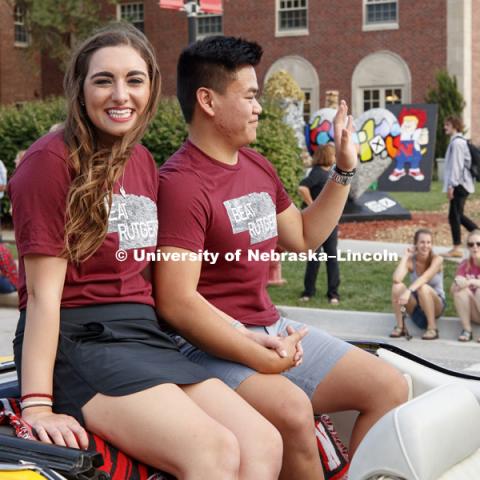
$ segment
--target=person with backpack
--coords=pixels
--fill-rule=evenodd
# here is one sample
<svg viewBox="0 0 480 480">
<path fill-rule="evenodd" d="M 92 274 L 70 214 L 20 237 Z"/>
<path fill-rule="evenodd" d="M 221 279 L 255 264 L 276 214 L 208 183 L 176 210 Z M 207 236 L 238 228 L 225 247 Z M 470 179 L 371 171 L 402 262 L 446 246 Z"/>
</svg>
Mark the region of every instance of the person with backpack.
<svg viewBox="0 0 480 480">
<path fill-rule="evenodd" d="M 463 257 L 463 249 L 461 245 L 461 224 L 470 232 L 479 228 L 476 224 L 464 214 L 465 203 L 469 194 L 474 193 L 475 189 L 474 180 L 471 170 L 472 160 L 469 144 L 462 134 L 464 127 L 462 120 L 456 116 L 449 116 L 445 119 L 444 126 L 444 130 L 451 138 L 446 154 L 445 161 L 444 180 L 443 191 L 447 193 L 447 197 L 449 201 L 449 211 L 448 218 L 451 230 L 453 247 L 446 253 L 442 255 L 451 258 L 457 257 L 459 258 Z"/>
</svg>

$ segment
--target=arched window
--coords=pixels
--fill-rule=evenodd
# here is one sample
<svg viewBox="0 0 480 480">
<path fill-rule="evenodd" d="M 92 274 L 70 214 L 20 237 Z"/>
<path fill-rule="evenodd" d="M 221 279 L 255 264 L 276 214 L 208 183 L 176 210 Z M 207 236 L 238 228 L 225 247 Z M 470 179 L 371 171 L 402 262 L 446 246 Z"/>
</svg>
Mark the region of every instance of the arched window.
<svg viewBox="0 0 480 480">
<path fill-rule="evenodd" d="M 317 73 L 313 65 L 301 56 L 294 55 L 292 56 L 287 56 L 277 59 L 270 67 L 265 75 L 264 84 L 272 74 L 283 69 L 288 72 L 298 84 L 305 94 L 304 111 L 304 119 L 309 122 L 310 114 L 319 109 L 319 86 L 320 84 Z"/>
<path fill-rule="evenodd" d="M 366 56 L 357 64 L 352 77 L 352 107 L 353 113 L 356 117 L 368 109 L 375 108 L 384 108 L 386 105 L 394 103 L 410 103 L 411 99 L 411 77 L 409 68 L 405 61 L 398 55 L 392 52 L 386 51 L 380 51 Z"/>
</svg>

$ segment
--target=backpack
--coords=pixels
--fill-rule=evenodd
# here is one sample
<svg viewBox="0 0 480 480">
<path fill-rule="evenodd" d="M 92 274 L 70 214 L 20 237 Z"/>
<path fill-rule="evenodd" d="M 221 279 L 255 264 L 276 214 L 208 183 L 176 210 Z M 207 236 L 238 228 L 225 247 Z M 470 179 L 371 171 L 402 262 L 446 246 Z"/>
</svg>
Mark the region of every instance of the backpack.
<svg viewBox="0 0 480 480">
<path fill-rule="evenodd" d="M 471 161 L 469 167 L 466 164 L 464 168 L 468 168 L 471 174 L 473 181 L 480 181 L 480 147 L 475 145 L 469 140 L 463 137 L 457 137 L 466 141 L 471 157 Z"/>
<path fill-rule="evenodd" d="M 472 142 L 467 140 L 467 144 L 471 155 L 471 161 L 469 169 L 473 179 L 474 180 L 480 181 L 480 147 L 473 144 Z"/>
</svg>

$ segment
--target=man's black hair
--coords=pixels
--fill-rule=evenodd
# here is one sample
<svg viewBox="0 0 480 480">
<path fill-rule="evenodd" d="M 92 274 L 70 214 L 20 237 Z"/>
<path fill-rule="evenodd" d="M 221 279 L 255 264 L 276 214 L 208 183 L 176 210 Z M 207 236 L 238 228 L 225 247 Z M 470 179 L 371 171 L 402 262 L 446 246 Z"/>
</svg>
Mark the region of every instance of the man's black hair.
<svg viewBox="0 0 480 480">
<path fill-rule="evenodd" d="M 186 122 L 190 123 L 193 117 L 196 101 L 196 91 L 202 87 L 210 88 L 223 94 L 229 82 L 235 79 L 235 72 L 240 68 L 246 66 L 256 66 L 260 61 L 264 50 L 257 43 L 234 37 L 216 36 L 211 36 L 194 43 L 185 48 L 180 55 L 177 67 L 177 96 Z"/>
</svg>

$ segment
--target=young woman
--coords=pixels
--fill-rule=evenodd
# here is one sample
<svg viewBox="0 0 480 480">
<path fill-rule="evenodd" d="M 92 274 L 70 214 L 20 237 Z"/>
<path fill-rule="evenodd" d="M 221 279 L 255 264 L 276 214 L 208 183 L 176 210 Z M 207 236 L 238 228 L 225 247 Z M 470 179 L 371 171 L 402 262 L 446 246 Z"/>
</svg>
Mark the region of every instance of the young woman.
<svg viewBox="0 0 480 480">
<path fill-rule="evenodd" d="M 466 244 L 468 249 L 469 255 L 468 259 L 463 261 L 459 266 L 451 289 L 457 313 L 460 318 L 463 329 L 457 340 L 464 342 L 472 340 L 472 329 L 471 322 L 480 323 L 480 230 L 476 229 L 468 234 Z M 480 338 L 477 339 L 480 343 Z"/>
<path fill-rule="evenodd" d="M 329 171 L 335 162 L 335 148 L 334 144 L 328 144 L 326 145 L 321 145 L 315 152 L 313 156 L 313 167 L 308 176 L 301 181 L 298 192 L 307 206 L 311 205 L 328 181 Z M 326 240 L 319 248 L 317 252 L 323 251 L 329 256 L 326 262 L 327 276 L 327 297 L 330 304 L 335 305 L 339 305 L 339 296 L 338 289 L 340 282 L 340 274 L 337 259 L 337 247 L 338 227 L 336 226 Z M 301 296 L 300 300 L 304 302 L 309 301 L 311 297 L 315 295 L 316 289 L 316 282 L 321 261 L 308 261 L 304 278 L 304 290 Z"/>
<path fill-rule="evenodd" d="M 425 340 L 433 340 L 438 338 L 438 330 L 436 324 L 436 320 L 442 313 L 445 307 L 445 295 L 443 287 L 443 260 L 440 256 L 433 253 L 432 246 L 432 232 L 426 229 L 419 229 L 414 233 L 414 247 L 409 247 L 393 274 L 392 303 L 397 323 L 389 337 L 396 338 L 406 335 L 402 316 L 404 307 L 418 327 L 426 329 L 422 337 Z M 408 272 L 410 281 L 408 286 L 403 282 Z"/>
<path fill-rule="evenodd" d="M 157 108 L 160 89 L 160 76 L 152 48 L 143 35 L 134 27 L 118 26 L 102 30 L 84 42 L 73 55 L 65 77 L 65 88 L 68 110 L 64 128 L 48 134 L 31 145 L 11 180 L 10 191 L 20 263 L 20 318 L 14 342 L 15 361 L 21 381 L 23 418 L 32 425 L 39 439 L 45 442 L 83 448 L 88 447 L 85 427 L 141 461 L 171 473 L 180 479 L 232 479 L 277 478 L 281 465 L 282 445 L 278 432 L 237 395 L 199 366 L 188 361 L 158 326 L 153 304 L 151 285 L 144 274 L 147 265 L 135 251 L 154 252 L 157 244 L 157 170 L 151 154 L 138 143 Z"/>
</svg>

